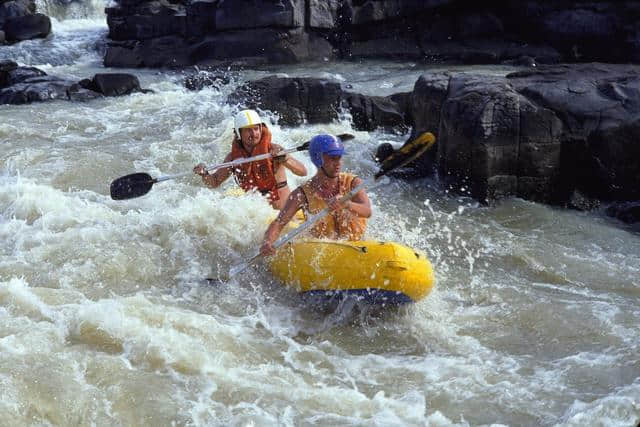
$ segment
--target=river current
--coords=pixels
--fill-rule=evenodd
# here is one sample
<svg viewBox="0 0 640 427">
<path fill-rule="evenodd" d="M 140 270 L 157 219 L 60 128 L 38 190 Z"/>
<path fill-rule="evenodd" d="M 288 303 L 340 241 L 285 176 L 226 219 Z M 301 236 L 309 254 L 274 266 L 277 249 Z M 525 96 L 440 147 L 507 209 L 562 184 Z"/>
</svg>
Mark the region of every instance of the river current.
<svg viewBox="0 0 640 427">
<path fill-rule="evenodd" d="M 273 210 L 259 195 L 230 196 L 231 180 L 218 190 L 205 189 L 197 176 L 157 183 L 147 195 L 122 202 L 109 199 L 109 182 L 136 170 L 158 176 L 190 171 L 197 162 L 220 163 L 230 146 L 233 115 L 241 106 L 225 104 L 226 96 L 242 82 L 271 74 L 332 78 L 362 93 L 385 94 L 409 90 L 427 65 L 380 62 L 311 64 L 234 73 L 229 84 L 194 92 L 184 88 L 182 73 L 156 70 L 108 70 L 101 65 L 107 29 L 101 2 L 39 5 L 40 9 L 54 17 L 51 37 L 0 48 L 0 57 L 78 80 L 100 72 L 132 72 L 153 92 L 84 102 L 57 101 L 16 106 L 0 105 L 0 326 L 0 426 L 135 425 L 359 425 L 389 425 L 636 426 L 640 418 L 640 235 L 598 212 L 580 213 L 512 198 L 489 207 L 452 193 L 433 180 L 403 181 L 395 178 L 370 193 L 374 211 L 367 234 L 370 239 L 396 241 L 425 252 L 435 268 L 437 283 L 431 295 L 416 304 L 382 311 L 345 304 L 326 312 L 310 307 L 273 279 L 260 263 L 232 281 L 223 279 L 230 267 L 246 259 L 258 246 Z M 344 168 L 365 177 L 377 171 L 372 156 L 379 142 L 401 143 L 408 135 L 354 131 L 348 113 L 332 124 L 281 127 L 274 113 L 262 112 L 279 144 L 293 148 L 318 132 L 353 133 L 357 139 L 348 142 Z M 504 73 L 502 67 L 469 68 L 471 72 Z M 305 154 L 295 155 L 314 174 L 314 167 Z M 293 187 L 305 179 L 289 175 Z"/>
</svg>

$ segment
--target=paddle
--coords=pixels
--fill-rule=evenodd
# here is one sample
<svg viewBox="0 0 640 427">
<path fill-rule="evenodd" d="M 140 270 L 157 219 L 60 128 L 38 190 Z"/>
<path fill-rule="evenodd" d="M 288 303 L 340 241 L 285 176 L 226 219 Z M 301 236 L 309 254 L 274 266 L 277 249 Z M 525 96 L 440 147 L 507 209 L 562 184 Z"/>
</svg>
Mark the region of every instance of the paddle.
<svg viewBox="0 0 640 427">
<path fill-rule="evenodd" d="M 370 186 L 383 176 L 395 169 L 403 167 L 416 159 L 424 153 L 432 146 L 435 141 L 435 136 L 429 132 L 424 132 L 414 139 L 392 154 L 381 164 L 380 169 L 373 177 L 366 180 L 339 199 L 341 203 L 350 199 L 366 186 Z M 273 248 L 277 249 L 297 236 L 312 226 L 319 220 L 329 214 L 330 210 L 328 206 L 319 212 L 311 216 L 302 224 L 287 234 L 274 241 Z M 245 270 L 254 262 L 262 256 L 258 250 L 251 258 L 244 262 L 236 265 L 231 268 L 229 272 L 229 277 L 232 277 Z"/>
<path fill-rule="evenodd" d="M 182 177 L 193 174 L 193 171 L 183 173 L 155 178 L 146 173 L 134 173 L 115 179 L 110 185 L 110 195 L 113 200 L 124 200 L 139 197 L 147 194 L 155 183 Z M 250 162 L 273 158 L 283 157 L 287 154 L 308 149 L 311 141 L 306 141 L 305 143 L 297 147 L 281 151 L 277 156 L 267 153 L 247 158 L 242 158 L 208 167 L 206 172 L 212 172 L 219 169 L 231 167 Z M 355 137 L 350 134 L 341 134 L 337 136 L 343 141 L 351 140 Z"/>
</svg>

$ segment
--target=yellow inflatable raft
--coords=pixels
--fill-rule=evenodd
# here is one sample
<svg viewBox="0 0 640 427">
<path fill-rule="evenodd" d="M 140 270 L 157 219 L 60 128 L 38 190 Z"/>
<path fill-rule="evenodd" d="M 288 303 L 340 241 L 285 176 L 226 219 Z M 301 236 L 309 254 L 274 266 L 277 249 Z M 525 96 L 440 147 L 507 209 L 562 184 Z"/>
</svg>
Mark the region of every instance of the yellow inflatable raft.
<svg viewBox="0 0 640 427">
<path fill-rule="evenodd" d="M 270 260 L 270 268 L 273 275 L 290 287 L 306 295 L 335 296 L 352 295 L 371 303 L 382 304 L 401 304 L 417 301 L 429 294 L 435 282 L 434 272 L 430 263 L 424 255 L 398 243 L 370 241 L 301 240 L 285 244 Z"/>
</svg>

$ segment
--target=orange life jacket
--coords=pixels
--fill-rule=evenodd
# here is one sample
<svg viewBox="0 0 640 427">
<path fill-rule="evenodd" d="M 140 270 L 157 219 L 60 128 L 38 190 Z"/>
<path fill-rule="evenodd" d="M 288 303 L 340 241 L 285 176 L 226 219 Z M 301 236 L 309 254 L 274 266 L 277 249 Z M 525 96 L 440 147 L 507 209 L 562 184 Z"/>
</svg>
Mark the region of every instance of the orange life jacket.
<svg viewBox="0 0 640 427">
<path fill-rule="evenodd" d="M 237 183 L 243 190 L 248 191 L 255 189 L 268 196 L 270 200 L 275 201 L 279 200 L 278 192 L 273 162 L 271 158 L 243 164 L 234 167 L 233 173 Z M 271 142 L 272 136 L 270 130 L 264 125 L 262 125 L 262 134 L 261 139 L 257 145 L 249 152 L 242 146 L 241 142 L 238 138 L 234 138 L 231 151 L 231 160 L 251 157 L 270 152 L 272 146 Z"/>
<path fill-rule="evenodd" d="M 317 238 L 323 238 L 349 240 L 361 240 L 366 229 L 367 219 L 345 209 L 342 209 L 331 213 L 320 220 L 310 230 L 311 235 Z M 306 220 L 311 215 L 316 213 L 323 209 L 327 206 L 326 201 L 314 191 L 311 185 L 311 181 L 307 181 L 302 187 L 307 203 L 304 211 Z M 339 191 L 338 198 L 352 190 L 352 181 L 357 176 L 347 173 L 339 173 Z"/>
</svg>

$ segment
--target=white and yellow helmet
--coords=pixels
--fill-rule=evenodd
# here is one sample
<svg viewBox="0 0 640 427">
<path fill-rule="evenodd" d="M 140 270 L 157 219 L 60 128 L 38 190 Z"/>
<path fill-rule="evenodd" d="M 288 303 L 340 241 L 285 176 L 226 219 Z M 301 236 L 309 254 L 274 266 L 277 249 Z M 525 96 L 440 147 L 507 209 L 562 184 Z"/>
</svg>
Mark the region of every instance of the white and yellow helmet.
<svg viewBox="0 0 640 427">
<path fill-rule="evenodd" d="M 240 111 L 235 117 L 234 122 L 234 128 L 238 137 L 240 137 L 240 129 L 258 124 L 264 124 L 257 112 L 249 109 Z"/>
</svg>

